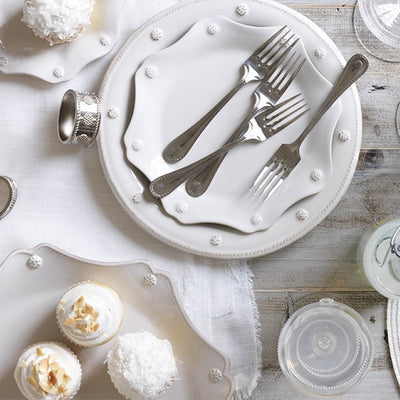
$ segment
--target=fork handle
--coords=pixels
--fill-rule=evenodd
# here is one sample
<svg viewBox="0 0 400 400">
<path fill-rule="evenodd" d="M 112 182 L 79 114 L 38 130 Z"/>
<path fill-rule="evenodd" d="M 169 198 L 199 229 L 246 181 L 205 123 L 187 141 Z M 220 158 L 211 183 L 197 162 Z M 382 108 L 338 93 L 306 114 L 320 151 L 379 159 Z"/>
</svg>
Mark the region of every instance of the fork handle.
<svg viewBox="0 0 400 400">
<path fill-rule="evenodd" d="M 160 198 L 164 197 L 173 191 L 198 171 L 197 169 L 201 167 L 202 169 L 222 155 L 223 155 L 247 139 L 243 136 L 242 136 L 226 144 L 219 149 L 197 161 L 187 166 L 161 176 L 151 182 L 149 188 L 153 197 Z"/>
<path fill-rule="evenodd" d="M 166 162 L 170 163 L 174 163 L 179 161 L 185 157 L 199 137 L 211 121 L 238 91 L 246 84 L 246 80 L 241 79 L 213 108 L 191 127 L 168 144 L 163 151 L 163 157 Z"/>
<path fill-rule="evenodd" d="M 335 84 L 328 96 L 319 109 L 300 136 L 298 138 L 292 145 L 299 147 L 307 136 L 312 130 L 322 117 L 343 93 L 367 71 L 369 64 L 368 58 L 361 54 L 356 54 L 349 59 L 349 60 L 342 71 L 338 80 Z"/>
</svg>

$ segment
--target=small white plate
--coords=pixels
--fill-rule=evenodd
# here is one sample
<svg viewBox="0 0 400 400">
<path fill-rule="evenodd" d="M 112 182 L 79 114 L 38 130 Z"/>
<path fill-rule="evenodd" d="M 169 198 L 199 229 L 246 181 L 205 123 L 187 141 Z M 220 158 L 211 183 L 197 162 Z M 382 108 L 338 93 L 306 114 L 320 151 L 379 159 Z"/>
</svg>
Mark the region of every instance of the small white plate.
<svg viewBox="0 0 400 400">
<path fill-rule="evenodd" d="M 85 65 L 109 53 L 116 43 L 119 36 L 119 30 L 121 11 L 125 0 L 97 0 L 94 9 L 91 19 L 91 24 L 77 39 L 72 42 L 58 45 L 50 46 L 47 41 L 35 36 L 32 30 L 21 21 L 23 0 L 1 0 L 0 5 L 0 39 L 4 47 L 0 46 L 0 71 L 6 74 L 21 74 L 32 75 L 51 83 L 57 83 L 69 80 L 75 76 Z"/>
<path fill-rule="evenodd" d="M 119 334 L 144 330 L 151 332 L 161 338 L 166 338 L 170 340 L 177 359 L 180 379 L 173 384 L 162 398 L 166 400 L 186 399 L 207 400 L 226 400 L 232 397 L 234 389 L 233 381 L 229 371 L 229 361 L 201 337 L 182 310 L 176 297 L 173 285 L 166 274 L 140 260 L 115 264 L 106 264 L 77 258 L 49 245 L 41 245 L 29 250 L 23 250 L 12 253 L 0 267 L 0 320 L 7 333 L 0 335 L 0 400 L 19 399 L 21 396 L 13 378 L 13 373 L 17 360 L 24 349 L 35 342 L 46 341 L 55 341 L 64 343 L 74 350 L 81 363 L 83 372 L 82 384 L 77 396 L 78 399 L 106 400 L 122 398 L 113 386 L 103 363 L 107 353 L 114 341 L 98 347 L 82 349 L 67 342 L 58 329 L 55 316 L 56 305 L 67 288 L 81 281 L 92 280 L 109 285 L 119 294 L 124 307 L 124 319 Z M 213 368 L 221 371 L 220 380 L 213 380 L 210 372 Z M 146 284 L 144 278 L 150 274 L 157 282 L 153 285 Z"/>
<path fill-rule="evenodd" d="M 205 130 L 184 159 L 176 164 L 167 164 L 161 156 L 164 148 L 177 136 L 191 126 L 227 93 L 239 79 L 241 65 L 266 39 L 274 34 L 281 27 L 251 27 L 221 17 L 200 20 L 174 45 L 147 58 L 135 74 L 135 105 L 133 117 L 124 138 L 128 160 L 151 180 L 196 161 L 224 144 L 247 113 L 253 100 L 252 92 L 257 83 L 248 86 L 229 102 Z M 280 188 L 266 202 L 259 202 L 248 191 L 267 161 L 282 143 L 291 143 L 299 136 L 333 87 L 313 66 L 301 42 L 293 48 L 297 55 L 304 57 L 307 61 L 280 101 L 301 93 L 311 111 L 280 133 L 262 143 L 254 142 L 239 146 L 227 155 L 217 172 L 207 192 L 196 199 L 186 194 L 185 183 L 161 200 L 165 211 L 185 224 L 206 223 L 222 224 L 249 233 L 267 229 L 294 203 L 323 189 L 337 165 L 332 166 L 332 136 L 342 110 L 340 100 L 333 105 L 305 141 L 301 149 L 301 162 Z M 313 170 L 320 175 L 312 179 Z"/>
<path fill-rule="evenodd" d="M 338 151 L 333 150 L 332 163 L 335 167 L 329 183 L 317 194 L 300 201 L 287 210 L 271 228 L 248 235 L 220 225 L 206 224 L 184 225 L 165 213 L 160 202 L 151 197 L 147 190 L 148 179 L 127 161 L 123 137 L 131 119 L 135 101 L 134 74 L 148 56 L 166 48 L 176 42 L 200 19 L 222 16 L 246 25 L 258 27 L 287 25 L 301 37 L 307 53 L 318 71 L 330 82 L 335 82 L 345 61 L 337 48 L 327 35 L 311 21 L 292 9 L 272 1 L 244 0 L 239 3 L 231 0 L 186 0 L 154 17 L 133 34 L 117 55 L 106 75 L 100 93 L 103 104 L 103 117 L 98 139 L 100 156 L 106 176 L 116 196 L 134 221 L 155 237 L 182 250 L 197 254 L 220 258 L 246 258 L 265 255 L 288 245 L 303 236 L 323 220 L 336 205 L 344 194 L 354 173 L 361 143 L 361 109 L 355 85 L 341 97 L 343 110 L 333 135 L 333 144 L 338 147 Z M 160 113 L 161 109 L 153 112 Z"/>
</svg>

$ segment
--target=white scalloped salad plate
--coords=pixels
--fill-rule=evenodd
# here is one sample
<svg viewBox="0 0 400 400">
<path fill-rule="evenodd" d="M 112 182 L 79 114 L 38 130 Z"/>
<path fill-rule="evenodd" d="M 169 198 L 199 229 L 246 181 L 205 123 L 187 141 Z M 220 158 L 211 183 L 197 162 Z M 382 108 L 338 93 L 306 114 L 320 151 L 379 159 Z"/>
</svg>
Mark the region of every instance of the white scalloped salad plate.
<svg viewBox="0 0 400 400">
<path fill-rule="evenodd" d="M 305 51 L 314 67 L 329 82 L 336 82 L 345 61 L 338 49 L 327 35 L 311 21 L 292 9 L 272 1 L 248 0 L 238 3 L 227 0 L 186 0 L 158 15 L 139 28 L 122 48 L 107 72 L 100 92 L 104 116 L 98 138 L 100 156 L 106 176 L 117 198 L 135 222 L 157 238 L 173 246 L 192 253 L 221 258 L 249 258 L 267 254 L 286 246 L 304 235 L 321 222 L 340 200 L 349 185 L 356 166 L 361 142 L 361 110 L 357 91 L 355 85 L 341 97 L 343 110 L 334 130 L 330 124 L 328 132 L 317 135 L 304 144 L 304 151 L 308 153 L 307 145 L 319 147 L 318 139 L 332 141 L 332 171 L 328 181 L 318 193 L 299 201 L 286 210 L 270 228 L 248 234 L 217 224 L 183 224 L 165 212 L 162 203 L 151 196 L 148 191 L 149 179 L 127 159 L 124 136 L 132 118 L 136 118 L 136 106 L 139 102 L 135 86 L 135 75 L 147 58 L 171 46 L 184 36 L 195 24 L 206 18 L 213 19 L 222 16 L 247 26 L 261 28 L 287 25 L 301 38 Z M 169 132 L 170 138 L 192 123 L 233 85 L 239 76 L 238 65 L 243 62 L 243 56 L 251 52 L 249 47 L 235 63 L 235 67 L 226 71 L 227 77 L 215 77 L 210 73 L 211 81 L 202 82 L 202 92 L 199 96 L 198 106 L 203 108 L 197 111 L 190 99 L 191 107 L 180 104 L 185 109 L 174 111 L 174 133 Z M 245 96 L 250 103 L 249 93 L 245 91 L 232 100 L 230 107 L 235 108 L 235 100 L 240 106 L 239 111 L 245 113 Z M 254 146 L 254 153 L 261 152 L 265 145 L 248 144 L 235 150 L 229 157 L 239 159 L 246 147 Z M 164 121 L 172 116 L 165 115 L 166 110 L 172 111 L 172 105 L 165 110 L 154 108 L 151 113 L 155 120 Z M 315 161 L 301 173 L 309 180 L 320 156 L 315 153 Z M 137 147 L 143 151 L 149 146 L 158 144 L 144 137 Z M 163 66 L 159 64 L 154 82 L 163 76 Z M 254 159 L 259 168 L 266 159 L 258 154 Z M 165 167 L 160 157 L 153 163 L 161 165 L 162 171 L 154 172 L 155 176 L 163 172 Z M 231 111 L 233 127 L 242 115 L 233 115 Z M 197 155 L 206 150 L 199 140 Z M 232 108 L 227 108 L 219 118 L 224 119 Z M 306 119 L 298 123 L 298 129 L 305 125 Z M 256 166 L 253 170 L 250 180 L 254 179 Z M 225 133 L 222 143 L 230 133 Z M 175 200 L 169 210 L 177 205 Z M 181 78 L 176 75 L 173 79 L 177 81 Z M 204 40 L 213 40 L 211 35 Z M 238 218 L 233 213 L 231 219 Z M 174 93 L 169 94 L 175 100 Z"/>
<path fill-rule="evenodd" d="M 69 43 L 50 46 L 46 40 L 36 37 L 32 31 L 21 21 L 23 0 L 1 0 L 0 5 L 0 38 L 2 45 L 0 43 L 0 72 L 5 74 L 32 75 L 51 83 L 58 83 L 72 79 L 81 69 L 89 63 L 109 53 L 116 43 L 119 37 L 121 12 L 125 0 L 97 0 L 92 14 L 90 26 L 76 39 Z"/>
<path fill-rule="evenodd" d="M 200 20 L 175 44 L 147 58 L 135 74 L 135 87 L 136 99 L 133 117 L 124 137 L 127 159 L 151 180 L 196 161 L 224 144 L 250 109 L 255 84 L 245 88 L 231 101 L 223 109 L 204 131 L 186 157 L 178 163 L 168 164 L 161 156 L 163 150 L 178 134 L 183 132 L 204 115 L 211 104 L 215 104 L 237 80 L 241 64 L 269 37 L 278 31 L 280 27 L 251 27 L 221 17 Z M 186 193 L 185 183 L 161 200 L 166 212 L 184 224 L 209 223 L 221 224 L 248 233 L 267 229 L 292 205 L 302 199 L 320 191 L 329 181 L 332 171 L 337 165 L 332 165 L 332 137 L 342 109 L 340 100 L 333 105 L 308 137 L 301 149 L 301 162 L 280 188 L 266 202 L 257 201 L 249 191 L 255 179 L 270 158 L 282 143 L 290 143 L 298 137 L 333 87 L 314 67 L 300 41 L 294 48 L 296 54 L 307 59 L 302 69 L 280 101 L 301 93 L 311 111 L 280 133 L 262 143 L 248 143 L 233 150 L 225 158 L 206 193 L 196 199 Z M 318 179 L 311 179 L 313 171 L 318 171 Z M 217 33 L 210 35 L 209 30 Z"/>
<path fill-rule="evenodd" d="M 23 350 L 30 345 L 42 341 L 53 341 L 64 343 L 74 351 L 81 363 L 83 372 L 82 384 L 76 398 L 81 400 L 122 399 L 112 384 L 107 372 L 104 362 L 107 353 L 115 339 L 104 345 L 91 348 L 81 348 L 66 341 L 58 329 L 55 316 L 57 303 L 67 288 L 79 282 L 91 280 L 108 285 L 116 291 L 120 297 L 124 308 L 124 319 L 118 334 L 145 330 L 170 341 L 177 360 L 179 379 L 170 387 L 162 398 L 166 400 L 186 399 L 207 400 L 223 400 L 232 398 L 234 387 L 233 381 L 229 371 L 229 361 L 212 346 L 204 340 L 193 326 L 177 300 L 174 287 L 167 274 L 141 260 L 113 264 L 81 259 L 68 254 L 50 245 L 40 245 L 32 249 L 13 252 L 0 267 L 0 319 L 9 334 L 0 335 L 0 400 L 20 399 L 22 397 L 13 378 L 13 372 L 18 359 Z M 34 268 L 28 262 L 33 255 L 40 258 L 41 266 Z M 156 284 L 150 286 L 145 284 L 144 277 L 149 274 L 154 275 Z M 220 381 L 212 380 L 211 369 L 217 369 L 222 372 Z"/>
</svg>

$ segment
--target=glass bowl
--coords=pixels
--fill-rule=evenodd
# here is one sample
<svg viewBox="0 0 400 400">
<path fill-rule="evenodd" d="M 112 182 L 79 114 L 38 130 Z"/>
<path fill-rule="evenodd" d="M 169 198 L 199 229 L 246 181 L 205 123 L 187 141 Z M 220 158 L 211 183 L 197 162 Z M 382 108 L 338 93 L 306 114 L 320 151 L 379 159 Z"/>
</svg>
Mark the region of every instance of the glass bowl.
<svg viewBox="0 0 400 400">
<path fill-rule="evenodd" d="M 383 60 L 393 62 L 400 62 L 400 0 L 358 0 L 354 13 L 353 22 L 355 32 L 362 46 L 371 54 Z"/>
</svg>

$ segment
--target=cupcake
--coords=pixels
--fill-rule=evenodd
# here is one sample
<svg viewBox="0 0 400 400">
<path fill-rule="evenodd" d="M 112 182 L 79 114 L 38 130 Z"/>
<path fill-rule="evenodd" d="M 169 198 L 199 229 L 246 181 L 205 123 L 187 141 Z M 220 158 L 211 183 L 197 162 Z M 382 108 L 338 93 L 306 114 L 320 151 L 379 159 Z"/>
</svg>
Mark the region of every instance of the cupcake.
<svg viewBox="0 0 400 400">
<path fill-rule="evenodd" d="M 152 333 L 144 332 L 130 333 L 126 334 L 117 338 L 115 343 L 108 353 L 106 360 L 109 375 L 115 387 L 121 395 L 130 400 L 149 399 L 157 399 L 162 396 L 178 377 L 178 373 L 176 363 L 171 344 L 167 339 L 162 340 L 156 337 Z"/>
<path fill-rule="evenodd" d="M 29 400 L 68 400 L 73 398 L 79 389 L 81 381 L 81 369 L 80 364 L 76 356 L 69 348 L 61 344 L 53 342 L 42 342 L 31 346 L 25 350 L 18 360 L 14 373 L 14 377 L 19 389 L 24 397 Z"/>
<path fill-rule="evenodd" d="M 32 30 L 35 35 L 48 41 L 50 45 L 59 44 L 72 41 L 82 33 L 90 23 L 90 19 L 94 8 L 95 0 L 24 0 L 22 21 Z"/>
<path fill-rule="evenodd" d="M 123 306 L 117 293 L 109 287 L 99 283 L 89 281 L 76 284 L 67 290 L 58 303 L 56 313 L 57 322 L 64 336 L 73 343 L 83 347 L 90 347 L 100 345 L 110 341 L 117 333 L 123 320 Z"/>
</svg>

